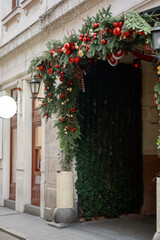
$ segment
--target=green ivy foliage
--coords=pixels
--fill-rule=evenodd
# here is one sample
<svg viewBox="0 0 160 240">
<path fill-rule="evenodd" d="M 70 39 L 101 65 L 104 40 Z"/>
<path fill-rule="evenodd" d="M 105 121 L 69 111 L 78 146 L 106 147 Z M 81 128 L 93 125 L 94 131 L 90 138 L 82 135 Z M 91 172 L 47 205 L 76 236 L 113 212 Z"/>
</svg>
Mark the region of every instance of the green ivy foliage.
<svg viewBox="0 0 160 240">
<path fill-rule="evenodd" d="M 141 90 L 142 85 L 141 78 L 141 71 L 135 68 L 131 65 L 121 64 L 114 69 L 105 62 L 100 61 L 92 66 L 85 79 L 87 89 L 85 94 L 81 94 L 79 100 L 80 112 L 83 117 L 80 121 L 82 135 L 79 144 L 77 156 L 76 167 L 78 178 L 76 182 L 76 188 L 79 196 L 81 215 L 88 219 L 98 216 L 116 217 L 120 214 L 138 212 L 143 201 L 142 156 L 142 130 L 141 107 Z"/>
<path fill-rule="evenodd" d="M 102 8 L 94 17 L 88 17 L 85 19 L 81 29 L 77 35 L 74 30 L 70 36 L 65 36 L 63 41 L 54 40 L 47 43 L 47 50 L 42 53 L 42 55 L 32 60 L 29 68 L 29 72 L 32 76 L 35 75 L 38 79 L 44 83 L 45 90 L 44 93 L 45 98 L 42 102 L 41 108 L 43 117 L 47 118 L 52 118 L 52 114 L 56 114 L 57 118 L 55 124 L 58 130 L 58 137 L 60 141 L 61 150 L 64 154 L 61 160 L 63 170 L 70 170 L 72 166 L 72 161 L 77 151 L 77 142 L 81 137 L 81 130 L 78 118 L 80 113 L 79 114 L 78 98 L 79 94 L 82 90 L 82 76 L 80 77 L 86 70 L 92 61 L 101 59 L 103 60 L 107 60 L 111 53 L 115 52 L 122 49 L 126 52 L 132 52 L 134 46 L 147 43 L 151 45 L 151 30 L 154 29 L 157 23 L 153 17 L 148 15 L 141 15 L 135 12 L 129 12 L 118 17 L 112 17 L 110 6 L 106 9 Z"/>
</svg>

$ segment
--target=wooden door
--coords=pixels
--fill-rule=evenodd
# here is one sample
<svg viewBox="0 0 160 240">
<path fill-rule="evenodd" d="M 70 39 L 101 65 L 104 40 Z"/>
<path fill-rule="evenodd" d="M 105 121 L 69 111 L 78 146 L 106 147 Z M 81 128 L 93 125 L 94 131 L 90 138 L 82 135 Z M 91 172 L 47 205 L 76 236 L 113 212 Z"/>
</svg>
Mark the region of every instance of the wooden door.
<svg viewBox="0 0 160 240">
<path fill-rule="evenodd" d="M 38 109 L 35 103 L 35 100 L 33 100 L 32 122 L 32 188 L 31 201 L 32 205 L 40 206 L 40 190 L 41 172 L 40 170 L 41 166 L 41 112 L 39 108 Z"/>
<path fill-rule="evenodd" d="M 16 196 L 16 169 L 17 151 L 17 115 L 15 115 L 11 118 L 10 123 L 10 182 L 9 197 L 11 200 L 15 200 Z M 11 93 L 11 96 L 15 99 L 13 100 L 17 101 L 17 89 L 13 89 Z"/>
</svg>

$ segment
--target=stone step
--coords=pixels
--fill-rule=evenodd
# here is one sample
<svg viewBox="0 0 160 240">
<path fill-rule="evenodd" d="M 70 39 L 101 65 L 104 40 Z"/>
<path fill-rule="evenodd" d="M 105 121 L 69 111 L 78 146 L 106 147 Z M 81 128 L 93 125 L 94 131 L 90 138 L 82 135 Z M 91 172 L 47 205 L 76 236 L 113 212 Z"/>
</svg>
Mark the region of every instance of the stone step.
<svg viewBox="0 0 160 240">
<path fill-rule="evenodd" d="M 25 213 L 37 216 L 40 216 L 40 207 L 34 205 L 28 204 L 26 205 L 25 206 Z"/>
<path fill-rule="evenodd" d="M 14 200 L 6 199 L 4 201 L 4 206 L 11 209 L 15 210 L 15 201 Z"/>
</svg>

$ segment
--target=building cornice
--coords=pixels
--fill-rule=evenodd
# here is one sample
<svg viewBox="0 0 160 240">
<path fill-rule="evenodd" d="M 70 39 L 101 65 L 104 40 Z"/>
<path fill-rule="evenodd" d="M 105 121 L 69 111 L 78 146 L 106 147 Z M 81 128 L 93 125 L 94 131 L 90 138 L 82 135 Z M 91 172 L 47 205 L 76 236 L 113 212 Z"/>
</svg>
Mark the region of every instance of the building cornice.
<svg viewBox="0 0 160 240">
<path fill-rule="evenodd" d="M 50 9 L 40 16 L 38 21 L 33 24 L 14 38 L 4 45 L 0 47 L 0 61 L 6 56 L 9 54 L 10 58 L 11 56 L 13 51 L 21 51 L 21 47 L 23 47 L 28 41 L 28 43 L 38 37 L 38 39 L 43 38 L 44 36 L 43 31 L 44 33 L 49 29 L 57 30 L 55 29 L 57 29 L 65 23 L 72 20 L 76 15 L 78 10 L 78 14 L 81 14 L 87 10 L 85 9 L 89 9 L 93 7 L 99 3 L 102 3 L 106 1 L 100 0 L 96 0 L 98 1 L 92 0 L 62 0 L 62 1 L 55 5 Z M 131 10 L 142 11 L 150 7 L 155 4 L 158 4 L 159 0 L 144 0 L 142 2 L 130 7 L 131 8 L 126 10 Z M 112 4 L 113 0 L 108 0 L 107 2 L 108 4 Z"/>
</svg>

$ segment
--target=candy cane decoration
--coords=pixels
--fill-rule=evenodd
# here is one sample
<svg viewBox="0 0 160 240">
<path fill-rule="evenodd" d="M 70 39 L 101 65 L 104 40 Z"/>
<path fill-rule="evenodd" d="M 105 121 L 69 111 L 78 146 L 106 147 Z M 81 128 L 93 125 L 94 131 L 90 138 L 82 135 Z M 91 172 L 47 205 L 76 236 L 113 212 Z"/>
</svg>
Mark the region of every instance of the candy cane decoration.
<svg viewBox="0 0 160 240">
<path fill-rule="evenodd" d="M 108 55 L 108 61 L 111 66 L 115 66 L 118 65 L 119 61 L 119 60 L 114 58 L 110 52 Z"/>
<path fill-rule="evenodd" d="M 124 54 L 124 50 L 122 49 L 121 49 L 113 53 L 112 54 L 113 58 L 118 59 L 122 58 Z"/>
</svg>

